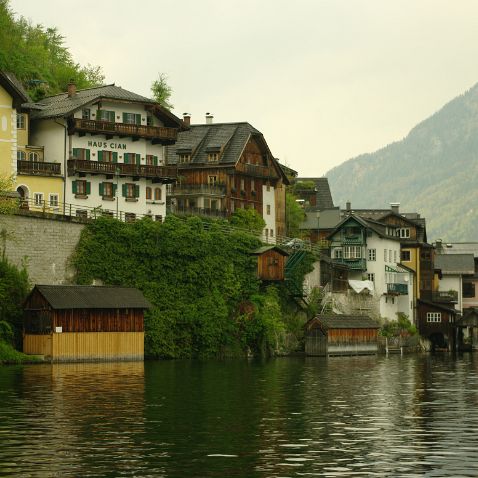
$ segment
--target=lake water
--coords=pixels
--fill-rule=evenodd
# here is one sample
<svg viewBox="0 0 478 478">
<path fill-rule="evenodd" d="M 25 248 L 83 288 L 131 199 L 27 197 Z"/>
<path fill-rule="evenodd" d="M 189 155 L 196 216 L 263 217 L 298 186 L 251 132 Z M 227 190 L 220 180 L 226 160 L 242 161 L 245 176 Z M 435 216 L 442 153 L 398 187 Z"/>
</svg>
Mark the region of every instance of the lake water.
<svg viewBox="0 0 478 478">
<path fill-rule="evenodd" d="M 431 355 L 325 358 L 283 358 L 266 361 L 182 361 L 106 364 L 73 364 L 0 367 L 0 476 L 45 477 L 326 477 L 353 476 L 407 477 L 419 476 L 478 477 L 478 354 L 455 357 L 448 355 Z"/>
</svg>

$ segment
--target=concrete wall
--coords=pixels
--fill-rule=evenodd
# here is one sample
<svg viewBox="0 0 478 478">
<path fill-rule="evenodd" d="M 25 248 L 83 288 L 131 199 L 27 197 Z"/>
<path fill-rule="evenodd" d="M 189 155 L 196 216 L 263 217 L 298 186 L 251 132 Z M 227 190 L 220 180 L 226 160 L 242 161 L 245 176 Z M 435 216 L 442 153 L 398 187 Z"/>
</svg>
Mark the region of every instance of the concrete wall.
<svg viewBox="0 0 478 478">
<path fill-rule="evenodd" d="M 6 242 L 0 241 L 1 251 L 5 245 L 6 256 L 10 262 L 18 266 L 26 264 L 31 284 L 64 284 L 71 283 L 75 270 L 71 267 L 70 259 L 79 240 L 84 224 L 62 220 L 55 220 L 32 216 L 22 216 L 18 215 L 10 216 L 0 215 L 0 231 L 6 230 L 7 234 Z"/>
</svg>

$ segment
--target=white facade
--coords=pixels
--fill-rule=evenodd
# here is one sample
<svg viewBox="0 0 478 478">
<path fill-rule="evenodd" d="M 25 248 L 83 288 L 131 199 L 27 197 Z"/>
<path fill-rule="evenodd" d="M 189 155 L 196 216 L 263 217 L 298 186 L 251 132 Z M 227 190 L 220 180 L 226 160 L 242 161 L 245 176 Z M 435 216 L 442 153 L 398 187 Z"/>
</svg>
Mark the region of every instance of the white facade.
<svg viewBox="0 0 478 478">
<path fill-rule="evenodd" d="M 275 243 L 276 239 L 276 225 L 275 194 L 275 190 L 273 186 L 262 185 L 263 211 L 263 218 L 265 222 L 264 234 L 263 235 L 265 241 L 271 243 Z"/>
<path fill-rule="evenodd" d="M 101 153 L 101 162 L 125 163 L 139 165 L 163 166 L 165 157 L 164 146 L 160 144 L 152 144 L 151 140 L 140 138 L 135 140 L 130 136 L 120 137 L 113 132 L 111 136 L 87 133 L 81 136 L 77 133 L 68 136 L 66 121 L 61 119 L 48 119 L 36 121 L 31 135 L 33 144 L 44 146 L 45 161 L 61 163 L 64 177 L 64 200 L 67 214 L 90 214 L 102 211 L 124 219 L 127 214 L 141 216 L 148 215 L 157 220 L 162 220 L 166 214 L 166 185 L 159 182 L 153 183 L 153 178 L 125 176 L 112 166 L 112 170 L 115 174 L 76 172 L 72 175 L 68 175 L 67 161 L 72 158 L 87 159 L 91 162 L 99 162 Z M 108 122 L 124 123 L 125 114 L 132 114 L 130 120 L 139 125 L 162 126 L 158 118 L 149 115 L 141 104 L 101 101 L 101 110 L 109 112 Z M 89 107 L 81 108 L 73 115 L 78 119 L 88 119 L 95 120 L 99 117 L 97 105 Z"/>
<path fill-rule="evenodd" d="M 454 306 L 456 310 L 462 313 L 463 309 L 463 305 L 462 300 L 463 296 L 462 277 L 461 275 L 443 275 L 438 284 L 438 290 L 442 292 L 455 291 L 457 292 L 457 302 Z"/>
</svg>

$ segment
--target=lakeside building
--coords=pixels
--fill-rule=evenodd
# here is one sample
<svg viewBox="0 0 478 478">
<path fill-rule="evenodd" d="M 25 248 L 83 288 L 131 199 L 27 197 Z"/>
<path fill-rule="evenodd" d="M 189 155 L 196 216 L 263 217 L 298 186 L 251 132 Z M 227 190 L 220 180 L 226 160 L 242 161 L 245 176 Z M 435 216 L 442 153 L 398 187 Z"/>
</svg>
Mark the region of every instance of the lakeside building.
<svg viewBox="0 0 478 478">
<path fill-rule="evenodd" d="M 239 208 L 251 208 L 256 210 L 266 222 L 262 238 L 267 242 L 275 242 L 276 236 L 285 236 L 285 186 L 289 184 L 288 178 L 272 154 L 262 133 L 246 122 L 228 123 L 213 123 L 211 115 L 206 116 L 206 124 L 190 124 L 190 116 L 186 115 L 184 119 L 189 128 L 179 133 L 176 143 L 166 148 L 166 161 L 168 166 L 175 165 L 178 169 L 178 182 L 170 188 L 170 211 L 179 214 L 202 214 L 227 217 Z"/>
</svg>

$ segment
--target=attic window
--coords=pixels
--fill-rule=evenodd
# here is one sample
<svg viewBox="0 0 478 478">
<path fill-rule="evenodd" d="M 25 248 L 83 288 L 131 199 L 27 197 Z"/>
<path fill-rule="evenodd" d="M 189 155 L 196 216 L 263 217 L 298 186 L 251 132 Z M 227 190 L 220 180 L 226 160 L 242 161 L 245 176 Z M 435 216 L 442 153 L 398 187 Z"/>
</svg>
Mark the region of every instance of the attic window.
<svg viewBox="0 0 478 478">
<path fill-rule="evenodd" d="M 179 163 L 189 163 L 191 160 L 191 154 L 187 153 L 184 153 L 179 155 Z"/>
<path fill-rule="evenodd" d="M 219 153 L 215 152 L 211 152 L 209 153 L 208 154 L 208 162 L 217 162 L 219 159 Z"/>
</svg>

